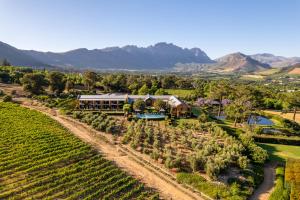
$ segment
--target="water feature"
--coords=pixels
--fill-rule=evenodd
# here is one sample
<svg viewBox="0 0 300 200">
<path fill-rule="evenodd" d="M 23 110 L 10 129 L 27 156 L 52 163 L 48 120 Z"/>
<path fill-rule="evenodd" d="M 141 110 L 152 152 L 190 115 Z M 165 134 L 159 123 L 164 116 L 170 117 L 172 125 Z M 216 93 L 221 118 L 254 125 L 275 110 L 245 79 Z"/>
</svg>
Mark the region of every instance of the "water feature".
<svg viewBox="0 0 300 200">
<path fill-rule="evenodd" d="M 136 116 L 138 117 L 136 118 L 143 119 L 164 119 L 165 117 L 165 115 L 163 114 L 158 113 L 158 114 L 153 113 L 149 113 L 141 114 L 138 113 Z"/>
</svg>

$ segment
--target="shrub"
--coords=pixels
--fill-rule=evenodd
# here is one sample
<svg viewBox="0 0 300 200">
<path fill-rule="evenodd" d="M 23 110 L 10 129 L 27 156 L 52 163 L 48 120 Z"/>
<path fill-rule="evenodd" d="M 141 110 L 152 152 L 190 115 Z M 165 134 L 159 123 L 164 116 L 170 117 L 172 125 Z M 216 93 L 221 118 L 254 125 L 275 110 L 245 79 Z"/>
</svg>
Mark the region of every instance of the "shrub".
<svg viewBox="0 0 300 200">
<path fill-rule="evenodd" d="M 8 95 L 5 95 L 3 98 L 3 102 L 11 102 L 12 100 L 12 96 Z"/>
</svg>

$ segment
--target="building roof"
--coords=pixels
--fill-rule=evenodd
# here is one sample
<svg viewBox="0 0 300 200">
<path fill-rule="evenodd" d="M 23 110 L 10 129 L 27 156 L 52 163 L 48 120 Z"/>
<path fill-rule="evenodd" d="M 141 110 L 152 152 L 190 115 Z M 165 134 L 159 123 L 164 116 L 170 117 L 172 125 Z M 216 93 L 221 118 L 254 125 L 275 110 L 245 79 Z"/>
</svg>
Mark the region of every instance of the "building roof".
<svg viewBox="0 0 300 200">
<path fill-rule="evenodd" d="M 79 100 L 88 101 L 110 100 L 117 101 L 125 101 L 132 102 L 138 99 L 142 99 L 145 100 L 150 98 L 151 99 L 159 99 L 167 101 L 169 105 L 173 107 L 177 107 L 178 105 L 182 105 L 182 104 L 186 105 L 183 101 L 179 100 L 176 96 L 170 95 L 130 95 L 126 94 L 108 93 L 110 94 L 92 95 L 79 95 L 78 98 Z"/>
</svg>

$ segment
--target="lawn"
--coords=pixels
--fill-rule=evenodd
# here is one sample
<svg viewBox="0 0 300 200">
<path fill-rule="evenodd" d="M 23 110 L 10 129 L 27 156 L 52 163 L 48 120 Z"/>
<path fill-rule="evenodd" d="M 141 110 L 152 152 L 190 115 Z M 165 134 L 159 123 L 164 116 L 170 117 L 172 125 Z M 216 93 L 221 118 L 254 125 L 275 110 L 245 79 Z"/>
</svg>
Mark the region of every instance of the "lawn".
<svg viewBox="0 0 300 200">
<path fill-rule="evenodd" d="M 171 95 L 175 95 L 181 98 L 184 98 L 193 94 L 194 90 L 186 89 L 165 89 L 166 92 Z"/>
<path fill-rule="evenodd" d="M 275 144 L 259 143 L 258 145 L 268 151 L 270 158 L 271 161 L 276 161 L 283 162 L 287 159 L 289 158 L 300 159 L 300 146 L 284 145 L 279 144 Z"/>
</svg>

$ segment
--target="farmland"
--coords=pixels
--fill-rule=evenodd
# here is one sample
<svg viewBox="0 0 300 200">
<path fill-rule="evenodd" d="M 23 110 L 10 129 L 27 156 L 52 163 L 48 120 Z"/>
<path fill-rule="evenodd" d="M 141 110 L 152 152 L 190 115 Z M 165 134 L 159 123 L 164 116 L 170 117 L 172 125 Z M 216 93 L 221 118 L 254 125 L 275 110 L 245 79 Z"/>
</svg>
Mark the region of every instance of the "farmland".
<svg viewBox="0 0 300 200">
<path fill-rule="evenodd" d="M 100 199 L 153 199 L 157 198 L 156 193 L 146 188 L 139 182 L 115 166 L 112 162 L 105 159 L 97 152 L 74 136 L 56 122 L 41 113 L 27 109 L 11 103 L 0 103 L 0 174 L 0 199 Z"/>
</svg>

